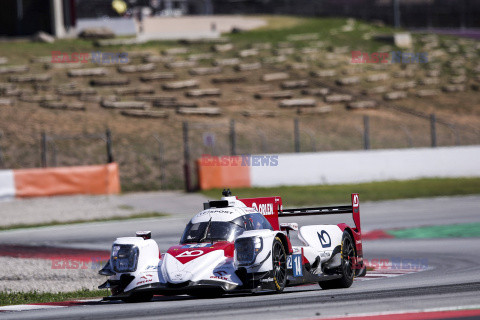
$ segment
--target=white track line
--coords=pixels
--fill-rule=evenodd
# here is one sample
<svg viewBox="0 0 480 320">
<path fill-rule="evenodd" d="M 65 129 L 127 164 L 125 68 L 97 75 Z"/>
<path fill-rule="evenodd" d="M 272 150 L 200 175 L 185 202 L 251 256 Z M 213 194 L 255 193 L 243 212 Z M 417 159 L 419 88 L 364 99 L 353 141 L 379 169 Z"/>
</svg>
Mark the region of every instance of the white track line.
<svg viewBox="0 0 480 320">
<path fill-rule="evenodd" d="M 376 271 L 368 271 L 365 277 L 355 278 L 355 281 L 361 281 L 381 279 L 386 278 L 390 278 L 423 271 L 425 270 L 400 269 L 390 270 L 383 269 Z M 0 307 L 0 312 L 9 311 L 19 311 L 34 310 L 43 309 L 64 308 L 70 306 L 62 305 L 54 305 L 55 303 L 50 304 L 28 305 L 18 305 L 6 306 Z M 71 306 L 77 305 L 81 305 L 83 303 L 94 302 L 98 302 L 98 299 L 89 299 L 85 300 L 80 300 L 72 301 Z"/>
<path fill-rule="evenodd" d="M 344 319 L 362 317 L 371 317 L 378 316 L 393 315 L 391 316 L 413 313 L 421 314 L 421 313 L 444 312 L 452 311 L 473 310 L 480 309 L 480 305 L 467 305 L 463 306 L 441 307 L 437 308 L 415 309 L 408 310 L 390 311 L 383 312 L 365 313 L 347 314 L 349 315 L 326 317 L 329 319 Z M 314 318 L 317 319 L 322 319 L 320 318 Z M 391 318 L 394 319 L 394 317 Z"/>
<path fill-rule="evenodd" d="M 11 311 L 23 311 L 32 310 L 47 309 L 64 308 L 67 306 L 62 306 L 44 305 L 12 305 L 10 306 L 6 306 L 0 307 L 0 312 Z"/>
<path fill-rule="evenodd" d="M 77 300 L 61 302 L 56 302 L 41 304 L 30 304 L 16 305 L 4 306 L 0 307 L 0 312 L 15 311 L 21 311 L 34 310 L 47 309 L 64 308 L 72 306 L 76 306 L 92 302 L 98 302 L 102 299 L 83 299 L 81 300 Z M 58 304 L 68 304 L 66 305 L 56 305 Z"/>
<path fill-rule="evenodd" d="M 378 269 L 380 270 L 368 271 L 367 270 L 367 274 L 363 277 L 355 278 L 355 280 L 360 281 L 372 280 L 386 278 L 390 278 L 419 272 L 424 271 L 429 269 L 396 269 L 392 270 L 386 269 Z"/>
</svg>

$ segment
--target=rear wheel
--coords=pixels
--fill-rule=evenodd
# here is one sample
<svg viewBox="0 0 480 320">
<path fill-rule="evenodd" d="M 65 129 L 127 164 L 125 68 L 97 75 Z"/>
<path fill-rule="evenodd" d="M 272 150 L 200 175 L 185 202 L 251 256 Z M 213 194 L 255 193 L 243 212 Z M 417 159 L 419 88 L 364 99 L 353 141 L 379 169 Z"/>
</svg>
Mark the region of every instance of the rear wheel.
<svg viewBox="0 0 480 320">
<path fill-rule="evenodd" d="M 275 292 L 282 292 L 286 286 L 287 274 L 287 258 L 285 250 L 281 241 L 277 236 L 273 243 L 272 250 L 273 278 L 275 286 Z"/>
<path fill-rule="evenodd" d="M 354 243 L 350 235 L 347 231 L 344 231 L 342 238 L 341 257 L 341 265 L 339 269 L 342 278 L 327 281 L 319 282 L 320 287 L 323 289 L 346 288 L 350 287 L 352 285 L 355 274 L 354 265 L 356 255 L 355 254 L 355 250 Z"/>
</svg>

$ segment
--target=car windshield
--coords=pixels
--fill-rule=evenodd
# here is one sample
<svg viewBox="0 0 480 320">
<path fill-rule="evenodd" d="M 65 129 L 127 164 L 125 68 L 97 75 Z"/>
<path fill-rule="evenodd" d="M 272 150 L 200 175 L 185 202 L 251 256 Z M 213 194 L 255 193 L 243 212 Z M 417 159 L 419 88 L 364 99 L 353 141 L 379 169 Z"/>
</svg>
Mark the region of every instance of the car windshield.
<svg viewBox="0 0 480 320">
<path fill-rule="evenodd" d="M 208 221 L 204 222 L 192 224 L 191 222 L 187 225 L 185 230 L 181 239 L 181 243 L 197 243 L 215 241 L 234 241 L 245 230 L 243 226 L 234 222 L 234 221 L 229 222 L 221 221 Z"/>
</svg>

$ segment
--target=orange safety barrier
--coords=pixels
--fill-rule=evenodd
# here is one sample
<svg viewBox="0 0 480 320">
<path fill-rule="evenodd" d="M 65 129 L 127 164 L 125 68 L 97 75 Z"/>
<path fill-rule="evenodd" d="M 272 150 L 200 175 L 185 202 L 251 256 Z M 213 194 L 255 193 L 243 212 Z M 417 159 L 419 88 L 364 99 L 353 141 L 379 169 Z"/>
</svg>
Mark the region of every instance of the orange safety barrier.
<svg viewBox="0 0 480 320">
<path fill-rule="evenodd" d="M 14 170 L 14 177 L 16 193 L 16 197 L 31 197 L 60 195 L 87 194 L 116 194 L 120 192 L 120 185 L 118 167 L 117 163 L 112 163 L 104 165 L 67 167 Z"/>
<path fill-rule="evenodd" d="M 197 162 L 199 185 L 200 189 L 205 190 L 215 188 L 222 188 L 247 187 L 251 187 L 250 174 L 250 167 L 241 165 L 242 160 L 240 156 L 230 156 L 224 157 L 213 157 L 198 159 Z"/>
</svg>

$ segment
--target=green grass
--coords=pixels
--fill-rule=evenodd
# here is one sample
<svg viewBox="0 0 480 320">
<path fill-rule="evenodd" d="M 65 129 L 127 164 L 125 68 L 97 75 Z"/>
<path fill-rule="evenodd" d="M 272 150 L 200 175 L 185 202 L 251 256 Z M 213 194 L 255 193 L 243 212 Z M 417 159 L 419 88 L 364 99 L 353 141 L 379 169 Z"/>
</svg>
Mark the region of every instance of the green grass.
<svg viewBox="0 0 480 320">
<path fill-rule="evenodd" d="M 253 18 L 257 18 L 262 19 L 266 21 L 267 25 L 259 28 L 256 30 L 267 30 L 286 29 L 294 27 L 300 25 L 305 21 L 304 17 L 297 16 L 275 15 L 261 15 L 259 16 L 250 16 Z"/>
<path fill-rule="evenodd" d="M 30 304 L 34 303 L 57 302 L 67 301 L 71 300 L 87 298 L 99 298 L 110 295 L 109 290 L 93 290 L 83 289 L 77 291 L 69 292 L 61 293 L 63 292 L 53 293 L 46 293 L 34 291 L 26 292 L 5 292 L 7 291 L 0 292 L 0 306 L 7 305 Z"/>
<path fill-rule="evenodd" d="M 43 56 L 50 56 L 52 51 L 73 52 L 91 52 L 93 48 L 93 43 L 90 41 L 79 39 L 68 39 L 66 40 L 58 40 L 51 44 L 26 41 L 6 42 L 0 43 L 0 51 L 2 52 L 2 56 L 9 58 L 9 64 L 15 64 L 26 63 L 25 58 L 30 59 L 28 58 Z"/>
<path fill-rule="evenodd" d="M 308 18 L 292 16 L 253 16 L 253 18 L 266 19 L 267 25 L 256 30 L 234 34 L 226 34 L 234 44 L 247 46 L 253 42 L 270 42 L 275 43 L 286 40 L 289 35 L 304 33 L 319 33 L 319 40 L 333 42 L 337 46 L 348 45 L 359 50 L 374 50 L 385 44 L 374 40 L 363 40 L 362 35 L 368 32 L 385 33 L 393 32 L 391 27 L 378 27 L 359 21 L 355 22 L 356 28 L 350 32 L 340 32 L 333 36 L 329 33 L 333 30 L 337 31 L 346 24 L 347 19 L 341 18 Z M 121 45 L 97 47 L 95 41 L 82 39 L 60 39 L 51 44 L 27 41 L 4 42 L 0 43 L 0 52 L 10 60 L 10 64 L 16 64 L 25 63 L 25 60 L 35 56 L 50 56 L 52 51 L 73 52 L 109 51 L 120 52 L 126 50 L 152 50 L 157 52 L 170 47 L 178 46 L 178 41 L 150 41 L 145 43 L 133 45 Z M 199 44 L 191 47 L 202 51 L 209 50 L 210 45 Z"/>
<path fill-rule="evenodd" d="M 429 238 L 455 238 L 476 237 L 480 237 L 480 223 L 469 223 L 467 224 L 444 225 L 402 229 L 394 230 L 388 230 L 387 233 L 392 235 L 396 238 L 406 238 L 410 239 Z"/>
<path fill-rule="evenodd" d="M 46 227 L 50 226 L 67 225 L 86 223 L 96 222 L 117 221 L 130 220 L 134 219 L 147 218 L 159 218 L 169 216 L 169 215 L 165 213 L 153 212 L 144 212 L 142 213 L 134 214 L 126 216 L 115 216 L 107 218 L 89 219 L 82 219 L 70 221 L 63 221 L 61 222 L 57 221 L 53 221 L 45 223 L 31 224 L 18 224 L 6 226 L 0 226 L 0 231 L 15 229 L 28 228 Z"/>
<path fill-rule="evenodd" d="M 319 40 L 324 41 L 331 42 L 331 45 L 340 46 L 348 45 L 352 48 L 359 50 L 366 50 L 373 51 L 388 43 L 372 40 L 364 40 L 363 35 L 368 32 L 383 33 L 390 33 L 394 30 L 389 27 L 377 27 L 367 23 L 357 20 L 353 31 L 349 32 L 339 32 L 332 36 L 330 31 L 339 31 L 346 23 L 347 19 L 343 18 L 300 18 L 288 16 L 268 16 L 259 18 L 265 18 L 268 23 L 268 25 L 259 29 L 241 33 L 228 35 L 233 43 L 241 43 L 246 44 L 254 42 L 270 42 L 275 43 L 286 40 L 289 35 L 307 33 L 315 33 L 319 34 Z"/>
<path fill-rule="evenodd" d="M 150 50 L 158 52 L 166 48 L 178 46 L 178 43 L 173 41 L 151 41 L 136 45 L 121 45 L 98 47 L 94 41 L 81 39 L 61 39 L 63 40 L 58 40 L 51 44 L 26 41 L 6 42 L 0 43 L 0 52 L 2 52 L 2 56 L 9 58 L 9 64 L 22 64 L 32 57 L 51 56 L 52 51 L 57 51 L 70 53 L 77 52 L 90 52 L 95 51 L 120 52 L 128 50 L 132 51 L 137 49 L 142 50 Z"/>
<path fill-rule="evenodd" d="M 243 188 L 233 189 L 232 193 L 240 198 L 271 196 L 282 196 L 283 204 L 288 207 L 297 206 L 323 205 L 349 203 L 351 193 L 360 193 L 360 201 L 373 201 L 412 198 L 480 194 L 480 178 L 459 178 L 457 179 L 426 179 L 403 181 L 395 181 L 377 182 L 357 184 L 335 185 L 301 186 L 286 186 L 270 188 Z M 201 192 L 212 199 L 217 199 L 221 197 L 221 189 L 214 189 Z"/>
</svg>

